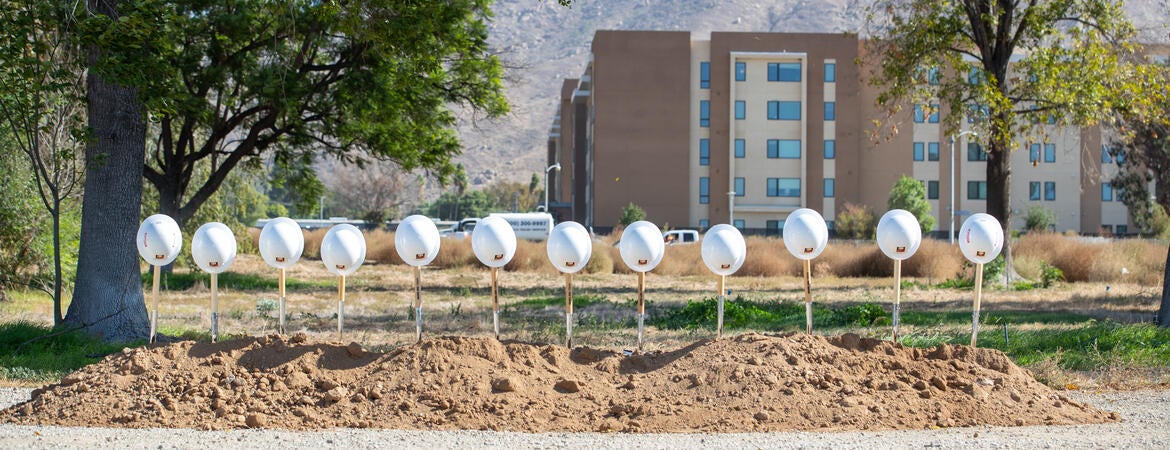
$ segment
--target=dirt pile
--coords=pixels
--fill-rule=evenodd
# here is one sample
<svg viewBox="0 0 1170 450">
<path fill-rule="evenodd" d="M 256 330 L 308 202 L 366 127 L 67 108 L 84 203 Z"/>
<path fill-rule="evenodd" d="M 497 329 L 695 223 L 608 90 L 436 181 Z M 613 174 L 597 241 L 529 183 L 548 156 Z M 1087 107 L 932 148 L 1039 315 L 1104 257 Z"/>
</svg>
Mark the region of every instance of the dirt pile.
<svg viewBox="0 0 1170 450">
<path fill-rule="evenodd" d="M 1119 420 L 1117 416 L 1077 403 L 1039 383 L 999 351 L 946 345 L 932 349 L 915 349 L 849 334 L 838 337 L 746 334 L 717 341 L 702 341 L 674 351 L 635 355 L 595 349 L 542 346 L 484 338 L 441 337 L 386 353 L 368 352 L 359 345 L 311 341 L 306 335 L 260 337 L 214 344 L 186 342 L 127 350 L 73 373 L 58 384 L 34 391 L 32 400 L 0 412 L 0 420 L 28 424 L 216 429 L 256 427 L 308 430 L 342 427 L 413 429 L 482 429 L 524 431 L 616 431 L 639 432 L 907 429 L 962 426 L 1097 423 Z"/>
</svg>

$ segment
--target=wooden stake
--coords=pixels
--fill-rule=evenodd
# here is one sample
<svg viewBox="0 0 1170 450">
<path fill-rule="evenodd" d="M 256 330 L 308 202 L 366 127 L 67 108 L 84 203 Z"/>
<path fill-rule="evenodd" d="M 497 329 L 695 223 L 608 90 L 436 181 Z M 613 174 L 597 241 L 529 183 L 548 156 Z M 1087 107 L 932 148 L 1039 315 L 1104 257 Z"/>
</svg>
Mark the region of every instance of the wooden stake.
<svg viewBox="0 0 1170 450">
<path fill-rule="evenodd" d="M 417 266 L 414 267 L 415 291 L 415 296 L 414 303 L 416 318 L 416 331 L 417 341 L 421 343 L 422 325 L 421 292 L 421 268 Z"/>
<path fill-rule="evenodd" d="M 286 333 L 286 306 L 285 308 L 286 300 L 286 280 L 285 269 L 281 267 L 278 271 L 279 297 L 279 320 L 278 333 L 282 335 Z"/>
<path fill-rule="evenodd" d="M 721 275 L 718 282 L 717 309 L 717 339 L 721 339 L 723 332 L 724 305 L 725 297 L 725 276 Z"/>
<path fill-rule="evenodd" d="M 806 315 L 806 333 L 811 335 L 813 324 L 812 320 L 811 295 L 811 264 L 810 260 L 804 260 L 805 295 Z"/>
<path fill-rule="evenodd" d="M 645 272 L 638 272 L 638 286 L 637 290 L 638 298 L 637 312 L 638 330 L 638 350 L 641 351 L 643 346 L 645 307 L 644 299 L 645 283 Z"/>
<path fill-rule="evenodd" d="M 573 311 L 572 292 L 572 273 L 565 273 L 565 282 L 566 316 L 565 314 L 566 326 L 566 346 L 571 349 L 572 347 L 572 315 Z"/>
<path fill-rule="evenodd" d="M 893 330 L 892 339 L 896 344 L 898 341 L 898 329 L 900 317 L 900 292 L 901 270 L 901 260 L 894 260 L 895 301 L 893 307 Z"/>
<path fill-rule="evenodd" d="M 153 268 L 153 281 L 152 286 L 153 308 L 151 315 L 150 332 L 150 336 L 149 343 L 156 343 L 157 318 L 159 303 L 159 292 L 160 266 L 155 265 Z"/>
<path fill-rule="evenodd" d="M 495 335 L 498 341 L 500 336 L 499 325 L 499 314 L 498 291 L 498 268 L 492 268 L 491 273 L 491 290 L 493 314 L 493 323 Z"/>
<path fill-rule="evenodd" d="M 218 339 L 218 303 L 217 274 L 213 273 L 210 276 L 212 303 L 212 312 L 211 317 L 212 321 L 211 328 L 211 342 L 216 343 Z"/>
<path fill-rule="evenodd" d="M 339 275 L 339 286 L 338 317 L 338 335 L 339 339 L 343 339 L 343 329 L 344 331 L 343 322 L 345 298 L 345 275 Z"/>
<path fill-rule="evenodd" d="M 976 264 L 975 289 L 975 295 L 972 322 L 972 328 L 971 347 L 976 347 L 980 312 L 980 307 L 982 290 L 983 264 Z"/>
</svg>

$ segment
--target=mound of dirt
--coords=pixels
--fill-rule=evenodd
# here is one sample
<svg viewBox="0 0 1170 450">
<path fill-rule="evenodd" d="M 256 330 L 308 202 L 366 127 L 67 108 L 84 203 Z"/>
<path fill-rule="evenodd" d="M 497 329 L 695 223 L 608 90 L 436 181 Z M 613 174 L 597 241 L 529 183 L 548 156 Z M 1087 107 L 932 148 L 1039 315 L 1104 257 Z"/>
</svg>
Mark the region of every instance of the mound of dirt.
<svg viewBox="0 0 1170 450">
<path fill-rule="evenodd" d="M 672 351 L 629 356 L 612 351 L 537 345 L 484 338 L 440 337 L 385 353 L 370 352 L 355 343 L 314 342 L 302 334 L 285 337 L 275 335 L 213 344 L 186 342 L 126 350 L 69 375 L 59 383 L 35 391 L 30 401 L 0 412 L 0 420 L 24 424 L 221 429 L 253 427 L 313 430 L 340 427 L 412 429 L 483 429 L 540 432 L 551 431 L 712 432 L 885 429 L 995 425 L 1077 424 L 1117 421 L 1119 417 L 1072 401 L 1038 382 L 999 351 L 947 345 L 923 350 L 848 334 L 840 337 L 747 334 L 716 341 L 703 341 Z"/>
</svg>

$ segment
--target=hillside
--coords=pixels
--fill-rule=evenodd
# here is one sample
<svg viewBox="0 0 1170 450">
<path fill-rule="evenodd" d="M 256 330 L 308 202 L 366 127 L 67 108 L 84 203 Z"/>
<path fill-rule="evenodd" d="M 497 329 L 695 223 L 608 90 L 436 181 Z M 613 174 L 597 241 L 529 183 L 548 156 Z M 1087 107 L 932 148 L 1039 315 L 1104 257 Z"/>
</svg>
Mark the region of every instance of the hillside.
<svg viewBox="0 0 1170 450">
<path fill-rule="evenodd" d="M 506 89 L 513 110 L 507 117 L 491 121 L 465 114 L 461 119 L 460 133 L 467 150 L 459 159 L 466 167 L 473 187 L 480 187 L 498 179 L 525 181 L 534 173 L 542 173 L 545 165 L 547 131 L 554 116 L 560 80 L 578 76 L 585 66 L 593 33 L 600 29 L 643 30 L 690 30 L 696 38 L 706 37 L 712 31 L 842 32 L 861 30 L 864 26 L 864 0 L 790 0 L 773 2 L 744 0 L 687 0 L 665 1 L 637 0 L 576 0 L 571 8 L 562 7 L 552 0 L 502 0 L 492 6 L 496 16 L 491 25 L 491 40 L 507 67 Z M 1141 40 L 1148 42 L 1169 42 L 1170 0 L 1127 2 L 1126 11 L 1141 31 Z M 438 194 L 430 191 L 428 198 Z"/>
</svg>

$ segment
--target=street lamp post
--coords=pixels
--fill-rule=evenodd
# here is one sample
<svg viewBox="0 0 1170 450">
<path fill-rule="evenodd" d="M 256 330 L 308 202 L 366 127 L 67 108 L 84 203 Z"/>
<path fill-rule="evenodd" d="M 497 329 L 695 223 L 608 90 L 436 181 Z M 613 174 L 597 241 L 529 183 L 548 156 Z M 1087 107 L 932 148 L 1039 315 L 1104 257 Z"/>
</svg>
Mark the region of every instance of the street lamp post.
<svg viewBox="0 0 1170 450">
<path fill-rule="evenodd" d="M 965 130 L 956 135 L 952 135 L 950 139 L 950 190 L 949 215 L 950 215 L 948 232 L 950 244 L 954 244 L 955 234 L 955 217 L 957 212 L 955 209 L 955 188 L 957 184 L 955 178 L 955 161 L 958 157 L 955 153 L 954 145 L 957 138 L 961 138 L 968 135 L 977 137 L 977 133 L 970 130 Z"/>
<path fill-rule="evenodd" d="M 559 163 L 555 163 L 555 164 L 548 166 L 545 171 L 545 180 L 546 188 L 544 191 L 544 206 L 545 212 L 551 214 L 551 209 L 549 206 L 549 202 L 548 197 L 551 186 L 549 182 L 548 176 L 550 171 L 555 170 L 559 171 L 561 169 L 561 165 Z"/>
<path fill-rule="evenodd" d="M 734 226 L 734 198 L 736 195 L 736 191 L 733 190 L 727 193 L 728 197 L 729 205 L 729 223 L 727 224 Z"/>
</svg>

